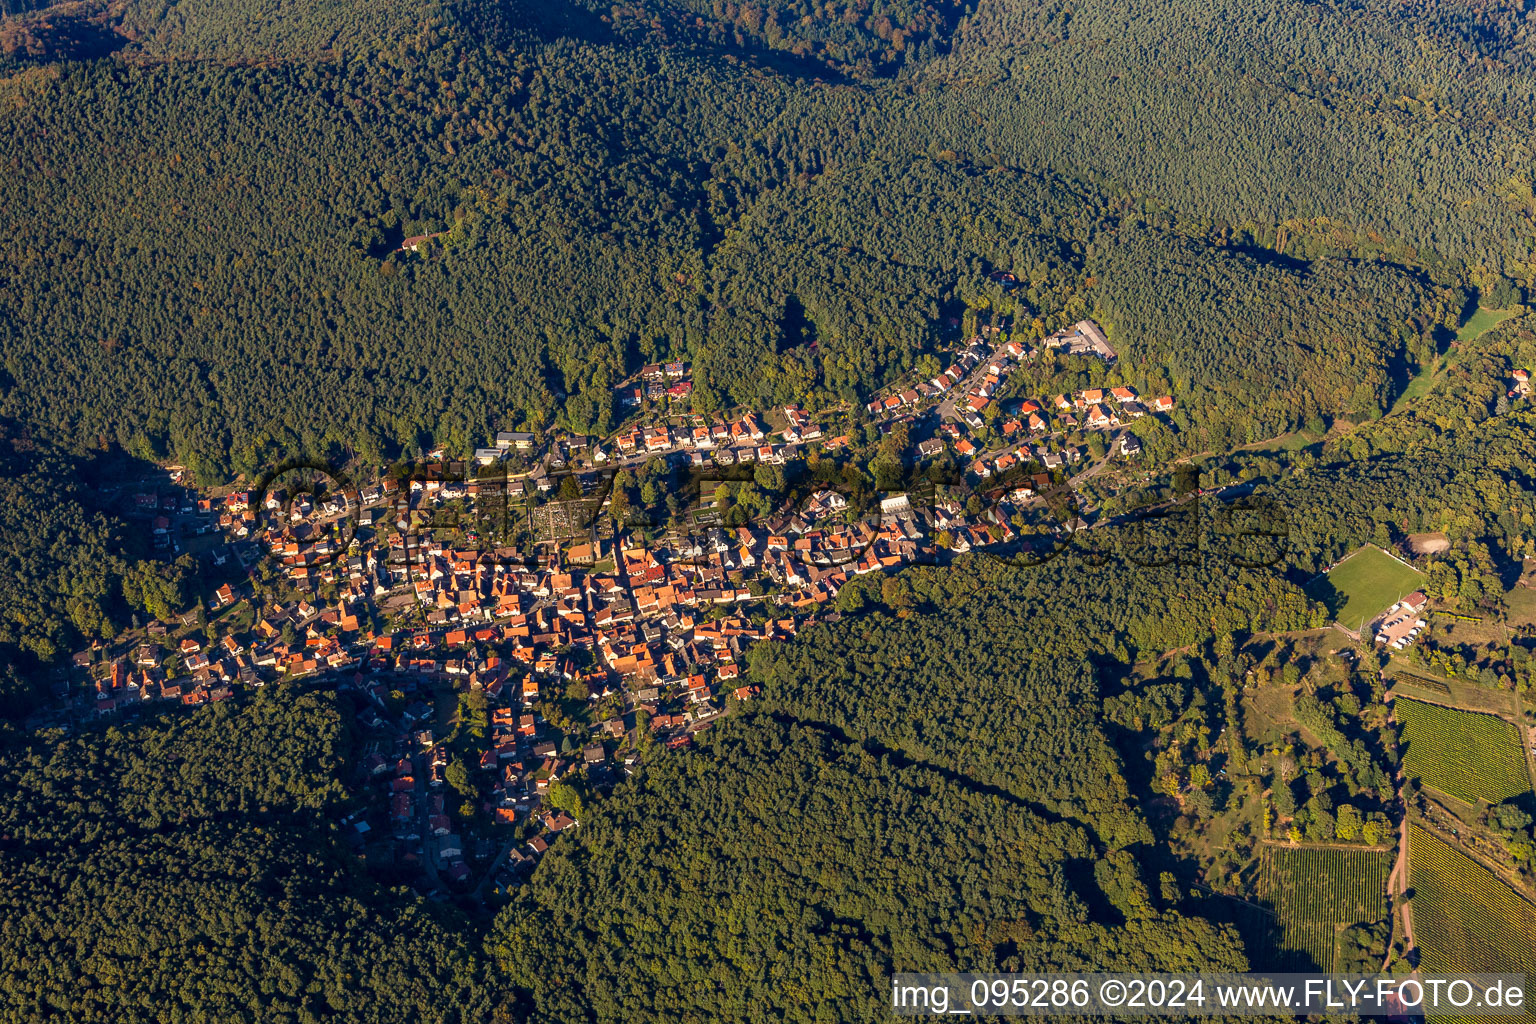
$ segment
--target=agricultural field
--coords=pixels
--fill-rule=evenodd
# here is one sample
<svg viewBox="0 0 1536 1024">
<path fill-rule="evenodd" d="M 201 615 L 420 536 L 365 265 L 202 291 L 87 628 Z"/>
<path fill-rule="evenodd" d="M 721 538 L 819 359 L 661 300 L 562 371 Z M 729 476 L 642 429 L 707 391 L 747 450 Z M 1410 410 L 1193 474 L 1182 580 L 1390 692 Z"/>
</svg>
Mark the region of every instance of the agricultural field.
<svg viewBox="0 0 1536 1024">
<path fill-rule="evenodd" d="M 1391 683 L 1391 694 L 1419 699 L 1434 704 L 1450 705 L 1466 711 L 1487 713 L 1498 716 L 1508 713 L 1512 708 L 1511 695 L 1506 691 L 1485 687 L 1471 678 L 1439 675 L 1438 670 L 1414 664 L 1396 655 L 1387 666 L 1386 673 Z"/>
<path fill-rule="evenodd" d="M 1403 758 L 1406 775 L 1419 778 L 1424 785 L 1474 806 L 1481 799 L 1495 804 L 1530 789 L 1530 780 L 1516 727 L 1496 716 L 1442 707 L 1434 704 L 1400 697 L 1394 701 L 1394 713 L 1402 728 L 1402 739 L 1406 746 Z"/>
<path fill-rule="evenodd" d="M 1275 917 L 1269 932 L 1263 968 L 1282 971 L 1335 970 L 1339 931 L 1356 924 L 1374 924 L 1387 916 L 1385 886 L 1394 855 L 1391 850 L 1365 849 L 1300 848 L 1265 846 L 1260 858 L 1259 898 L 1273 909 Z"/>
<path fill-rule="evenodd" d="M 1452 691 L 1448 680 L 1433 675 L 1421 667 L 1409 664 L 1403 659 L 1393 656 L 1386 669 L 1395 693 L 1414 690 L 1419 691 L 1419 695 L 1428 696 L 1434 701 L 1445 700 L 1451 697 Z M 1408 692 L 1408 696 L 1414 696 L 1413 692 Z"/>
<path fill-rule="evenodd" d="M 1536 906 L 1526 901 L 1485 868 L 1424 829 L 1414 825 L 1409 830 L 1409 883 L 1414 893 L 1411 902 L 1415 939 L 1421 950 L 1421 966 L 1430 974 L 1465 972 L 1536 972 Z"/>
<path fill-rule="evenodd" d="M 1424 576 L 1415 569 L 1372 545 L 1366 545 L 1340 562 L 1321 578 L 1313 582 L 1307 589 L 1312 596 L 1324 601 L 1337 622 L 1349 629 L 1358 630 L 1400 599 L 1415 590 L 1423 583 Z"/>
</svg>

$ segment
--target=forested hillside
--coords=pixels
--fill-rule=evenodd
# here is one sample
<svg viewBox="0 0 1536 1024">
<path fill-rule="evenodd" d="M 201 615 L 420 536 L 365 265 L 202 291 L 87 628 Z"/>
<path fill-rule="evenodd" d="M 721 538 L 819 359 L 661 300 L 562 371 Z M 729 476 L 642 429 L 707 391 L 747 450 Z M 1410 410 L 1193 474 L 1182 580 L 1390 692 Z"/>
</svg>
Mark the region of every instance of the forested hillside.
<svg viewBox="0 0 1536 1024">
<path fill-rule="evenodd" d="M 1324 257 L 1309 262 L 1279 259 L 1268 252 L 1206 246 L 1134 228 L 1114 239 L 1095 263 L 1103 279 L 1097 303 L 1126 360 L 1148 374 L 1166 373 L 1170 388 L 1192 407 L 1182 418 L 1205 429 L 1201 446 L 1217 450 L 1278 435 L 1321 414 L 1369 419 L 1384 413 L 1394 395 L 1394 374 L 1427 362 L 1436 349 L 1434 334 L 1448 308 L 1458 310 L 1463 297 L 1448 290 L 1435 290 L 1419 277 L 1391 264 Z"/>
<path fill-rule="evenodd" d="M 0 84 L 0 223 L 9 239 L 0 276 L 1 409 L 75 445 L 105 439 L 189 464 L 206 480 L 253 472 L 281 453 L 386 456 L 439 442 L 464 451 L 489 431 L 561 423 L 587 431 L 611 424 L 611 387 L 642 363 L 668 357 L 696 362 L 701 407 L 798 399 L 819 405 L 864 395 L 930 353 L 961 304 L 990 305 L 1048 329 L 1101 307 L 1147 377 L 1172 369 L 1197 427 L 1221 430 L 1252 407 L 1264 430 L 1384 408 L 1465 290 L 1529 282 L 1532 193 L 1524 63 L 1476 68 L 1440 53 L 1412 63 L 1412 81 L 1386 78 L 1420 30 L 1451 41 L 1455 20 L 1360 13 L 1370 32 L 1332 32 L 1341 12 L 1316 7 L 1314 17 L 1183 17 L 1161 5 L 1092 4 L 1074 13 L 1002 0 L 961 19 L 943 3 L 886 12 L 664 3 L 616 14 L 575 5 L 276 4 L 271 12 L 208 0 L 127 5 L 112 57 L 55 64 L 17 49 Z M 986 276 L 995 270 L 1029 283 L 1003 300 Z M 1279 305 L 1296 319 L 1274 339 L 1261 328 Z M 396 251 L 404 238 L 434 234 L 421 253 Z M 1290 69 L 1330 66 L 1335 82 Z"/>
<path fill-rule="evenodd" d="M 91 463 L 26 436 L 13 424 L 0 422 L 0 534 L 6 541 L 0 548 L 0 714 L 24 713 L 37 698 L 42 671 L 80 643 L 112 637 L 136 614 L 168 618 L 184 610 L 196 572 L 190 558 L 163 561 L 151 558 L 143 523 L 130 523 L 102 509 L 90 481 Z"/>
<path fill-rule="evenodd" d="M 1241 968 L 1247 964 L 1234 933 L 1159 907 L 1128 859 L 1103 872 L 1088 866 L 1095 850 L 1083 831 L 931 765 L 877 753 L 825 731 L 754 714 L 715 730 L 699 754 L 660 761 L 550 856 L 499 918 L 490 951 L 527 1012 L 547 1021 L 660 1021 L 688 1017 L 721 1021 L 867 1019 L 881 1012 L 885 979 L 894 971 L 938 971 L 962 962 L 980 970 Z"/>
<path fill-rule="evenodd" d="M 7 799 L 0 808 L 0 899 L 8 925 L 0 936 L 0 969 L 6 980 L 0 1019 L 226 1022 L 231 1020 L 480 1021 L 490 1012 L 474 943 L 417 901 L 398 898 L 366 882 L 334 842 L 321 815 L 343 804 L 337 774 L 348 751 L 344 725 L 332 698 L 284 692 L 243 710 L 224 704 L 72 737 L 49 733 L 15 744 L 0 757 Z"/>
<path fill-rule="evenodd" d="M 989 79 L 985 135 L 962 149 L 1027 167 L 1038 162 L 1091 175 L 1191 214 L 1266 231 L 1283 222 L 1335 230 L 1366 229 L 1427 259 L 1437 253 L 1525 279 L 1531 270 L 1532 154 L 1528 144 L 1536 86 L 1530 14 L 1461 4 L 1306 3 L 1289 0 L 1223 0 L 1218 3 L 1097 0 L 1071 5 L 1030 0 L 984 0 L 958 30 L 953 54 L 931 65 L 926 75 L 940 81 Z"/>
<path fill-rule="evenodd" d="M 1151 567 L 1121 561 L 1096 570 L 1074 554 L 1044 566 L 1020 567 L 983 555 L 944 569 L 914 570 L 880 588 L 870 601 L 881 612 L 817 629 L 792 645 L 763 645 L 753 652 L 753 674 L 765 681 L 768 706 L 998 789 L 1083 825 L 1111 850 L 1146 839 L 1128 804 L 1122 770 L 1098 723 L 1099 668 L 1128 663 L 1140 654 L 1196 644 L 1235 629 L 1292 629 L 1317 623 L 1307 600 L 1272 574 L 1234 570 L 1220 553 L 1209 552 L 1198 567 Z M 1179 594 L 1164 592 L 1175 577 Z"/>
</svg>

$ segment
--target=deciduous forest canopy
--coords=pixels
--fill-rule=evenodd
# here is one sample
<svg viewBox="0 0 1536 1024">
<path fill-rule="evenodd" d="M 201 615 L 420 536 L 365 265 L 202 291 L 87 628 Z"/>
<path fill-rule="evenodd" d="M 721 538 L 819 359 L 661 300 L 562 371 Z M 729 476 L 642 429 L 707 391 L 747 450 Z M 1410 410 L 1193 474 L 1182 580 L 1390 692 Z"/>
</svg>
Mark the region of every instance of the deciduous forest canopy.
<svg viewBox="0 0 1536 1024">
<path fill-rule="evenodd" d="M 558 4 L 243 4 L 183 1 L 42 9 L 8 19 L 1 99 L 5 250 L 0 294 L 5 370 L 0 408 L 85 447 L 106 440 L 190 464 L 208 479 L 253 472 L 280 453 L 391 455 L 439 442 L 463 449 L 496 428 L 607 425 L 611 386 L 642 363 L 667 356 L 695 361 L 702 405 L 855 398 L 899 374 L 933 344 L 939 311 L 994 303 L 1049 324 L 1097 310 L 1136 357 L 1126 370 L 1149 384 L 1166 368 L 1191 393 L 1190 424 L 1225 440 L 1248 411 L 1266 432 L 1312 415 L 1370 414 L 1391 402 L 1393 376 L 1433 350 L 1433 328 L 1460 313 L 1471 288 L 1531 283 L 1532 178 L 1529 26 L 1442 4 L 1422 13 L 1267 2 L 1189 5 L 1100 0 L 1079 7 L 987 0 L 965 19 L 954 5 L 707 5 L 659 0 L 619 8 Z M 110 55 L 59 62 L 46 42 L 85 22 L 110 38 Z M 1293 318 L 1277 337 L 1252 323 L 1260 302 Z M 995 270 L 1027 284 L 1004 298 L 986 280 Z M 395 251 L 404 237 L 440 234 L 421 254 Z"/>
<path fill-rule="evenodd" d="M 485 1020 L 489 1009 L 477 948 L 453 922 L 440 920 L 420 901 L 402 899 L 368 882 L 340 849 L 324 821 L 346 798 L 337 774 L 350 751 L 343 718 L 331 697 L 282 692 L 242 709 L 220 705 L 118 728 L 71 737 L 48 733 L 12 745 L 0 759 L 7 790 L 0 856 L 0 897 L 9 926 L 0 942 L 0 969 L 7 981 L 0 1018 L 144 1021 L 307 1021 L 318 1017 L 385 1022 L 412 1019 L 449 1022 Z"/>
</svg>

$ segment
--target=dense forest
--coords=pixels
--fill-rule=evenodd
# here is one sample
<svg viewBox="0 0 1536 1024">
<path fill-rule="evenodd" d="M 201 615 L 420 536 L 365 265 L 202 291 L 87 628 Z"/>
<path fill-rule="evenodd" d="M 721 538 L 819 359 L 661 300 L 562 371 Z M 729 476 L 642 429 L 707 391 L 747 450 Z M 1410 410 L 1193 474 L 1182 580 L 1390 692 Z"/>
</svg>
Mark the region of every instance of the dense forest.
<svg viewBox="0 0 1536 1024">
<path fill-rule="evenodd" d="M 549 857 L 498 919 L 489 950 L 532 1019 L 552 1021 L 773 1020 L 869 1020 L 879 1014 L 890 972 L 941 970 L 962 962 L 978 970 L 1243 968 L 1247 962 L 1234 933 L 1170 909 L 1148 889 L 1128 855 L 1095 861 L 1094 847 L 1083 830 L 954 773 L 844 739 L 834 731 L 754 713 L 713 732 L 698 754 L 659 762 Z"/>
<path fill-rule="evenodd" d="M 1096 720 L 1100 680 L 1095 667 L 1129 663 L 1138 653 L 1207 642 L 1218 632 L 1263 628 L 1288 629 L 1320 624 L 1307 599 L 1270 572 L 1236 570 L 1214 557 L 1199 567 L 1146 567 L 1124 562 L 1098 567 L 1074 557 L 1040 567 L 1019 567 L 983 555 L 944 569 L 915 570 L 886 582 L 866 601 L 880 613 L 817 630 L 793 645 L 764 645 L 753 650 L 752 671 L 765 681 L 768 706 L 967 777 L 1080 823 L 1109 848 L 1124 848 L 1146 838 L 1128 808 L 1122 771 Z M 1177 577 L 1179 594 L 1164 590 Z"/>
<path fill-rule="evenodd" d="M 241 708 L 223 704 L 72 736 L 52 732 L 10 741 L 0 761 L 7 797 L 0 809 L 0 895 L 7 924 L 0 935 L 0 970 L 6 978 L 0 1020 L 37 1019 L 200 1022 L 350 1020 L 484 1021 L 490 1008 L 475 943 L 426 904 L 383 891 L 368 881 L 336 842 L 326 820 L 346 799 L 336 774 L 349 755 L 346 719 L 331 697 L 284 691 Z"/>
<path fill-rule="evenodd" d="M 1323 414 L 1366 419 L 1382 414 L 1393 398 L 1393 372 L 1408 360 L 1416 366 L 1434 352 L 1435 304 L 1445 307 L 1447 296 L 1434 294 L 1416 276 L 1390 264 L 1323 257 L 1308 263 L 1228 248 L 1217 249 L 1140 230 L 1127 230 L 1109 246 L 1101 262 L 1103 286 L 1096 294 L 1105 319 L 1124 347 L 1122 357 L 1152 373 L 1166 372 L 1172 392 L 1187 397 L 1194 410 L 1178 418 L 1205 428 L 1204 447 L 1220 450 L 1278 435 Z"/>
<path fill-rule="evenodd" d="M 380 458 L 441 443 L 464 452 L 494 430 L 561 423 L 582 431 L 612 424 L 611 388 L 641 364 L 668 356 L 696 362 L 699 408 L 799 399 L 820 407 L 865 396 L 947 340 L 944 319 L 964 306 L 995 308 L 1028 334 L 1097 312 L 1132 355 L 1127 376 L 1189 388 L 1186 420 L 1219 442 L 1324 416 L 1369 416 L 1391 405 L 1407 373 L 1436 354 L 1435 330 L 1479 289 L 1517 295 L 1530 281 L 1531 158 L 1524 49 L 1499 54 L 1500 67 L 1462 65 L 1455 18 L 1360 13 L 1370 31 L 1332 31 L 1343 12 L 1186 18 L 1162 5 L 1097 2 L 1075 11 L 1001 0 L 960 19 L 950 5 L 636 4 L 618 13 L 570 5 L 273 4 L 258 11 L 213 0 L 114 5 L 112 55 L 54 62 L 18 43 L 0 73 L 6 249 L 0 283 L 0 409 L 75 447 L 107 442 L 189 465 L 206 481 L 254 471 L 287 453 Z M 1421 32 L 1445 45 L 1403 81 L 1386 75 Z M 9 19 L 13 34 L 59 12 L 52 8 Z M 1028 284 L 1003 295 L 987 277 L 996 270 Z M 404 237 L 438 236 L 418 252 L 398 251 Z M 1283 63 L 1255 64 L 1256 45 Z M 1300 70 L 1333 67 L 1330 81 Z"/>
</svg>

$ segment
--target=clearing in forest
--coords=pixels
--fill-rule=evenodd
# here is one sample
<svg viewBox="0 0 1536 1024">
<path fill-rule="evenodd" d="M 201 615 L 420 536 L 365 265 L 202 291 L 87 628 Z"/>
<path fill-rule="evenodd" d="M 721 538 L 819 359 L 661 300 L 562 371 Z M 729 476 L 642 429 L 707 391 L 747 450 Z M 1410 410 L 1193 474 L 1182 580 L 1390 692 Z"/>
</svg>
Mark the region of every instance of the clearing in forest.
<svg viewBox="0 0 1536 1024">
<path fill-rule="evenodd" d="M 1477 338 L 1502 322 L 1520 312 L 1519 308 L 1496 310 L 1479 306 L 1470 318 L 1457 330 L 1457 341 L 1464 344 Z"/>
<path fill-rule="evenodd" d="M 1341 561 L 1306 588 L 1313 597 L 1324 601 L 1338 623 L 1348 629 L 1359 631 L 1392 605 L 1422 585 L 1425 576 L 1417 570 L 1373 545 L 1366 545 Z"/>
</svg>

